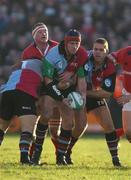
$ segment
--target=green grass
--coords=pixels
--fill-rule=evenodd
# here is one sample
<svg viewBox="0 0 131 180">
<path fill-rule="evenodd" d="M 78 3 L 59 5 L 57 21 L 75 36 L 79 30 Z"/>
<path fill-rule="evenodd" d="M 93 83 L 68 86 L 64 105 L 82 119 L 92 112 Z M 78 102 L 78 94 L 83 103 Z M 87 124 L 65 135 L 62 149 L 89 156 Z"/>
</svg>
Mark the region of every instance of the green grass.
<svg viewBox="0 0 131 180">
<path fill-rule="evenodd" d="M 75 165 L 66 167 L 58 167 L 55 165 L 55 161 L 54 148 L 51 142 L 49 137 L 46 139 L 44 149 L 42 156 L 42 162 L 48 163 L 40 167 L 33 167 L 25 165 L 23 166 L 19 164 L 19 148 L 18 150 L 19 136 L 17 135 L 6 135 L 5 139 L 0 149 L 0 180 L 131 180 L 131 144 L 129 144 L 127 140 L 121 138 L 120 145 L 120 150 L 119 152 L 121 161 L 124 167 L 118 169 L 113 167 L 111 161 L 110 155 L 107 149 L 107 147 L 103 136 L 97 136 L 86 135 L 86 137 L 80 139 L 74 148 L 72 156 Z"/>
</svg>

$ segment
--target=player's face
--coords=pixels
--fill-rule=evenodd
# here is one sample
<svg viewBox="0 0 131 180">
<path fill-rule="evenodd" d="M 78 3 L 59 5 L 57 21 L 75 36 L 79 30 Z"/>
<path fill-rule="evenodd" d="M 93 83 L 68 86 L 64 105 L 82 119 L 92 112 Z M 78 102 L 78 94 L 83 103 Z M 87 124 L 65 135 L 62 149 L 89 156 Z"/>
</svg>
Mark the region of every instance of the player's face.
<svg viewBox="0 0 131 180">
<path fill-rule="evenodd" d="M 103 62 L 104 59 L 108 53 L 108 51 L 105 46 L 104 44 L 96 43 L 94 43 L 93 50 L 93 54 L 95 62 L 99 63 L 100 61 L 100 63 Z"/>
<path fill-rule="evenodd" d="M 44 27 L 38 31 L 36 35 L 35 40 L 37 43 L 46 43 L 48 40 L 48 29 L 45 27 L 47 26 Z"/>
<path fill-rule="evenodd" d="M 80 42 L 76 41 L 69 41 L 67 44 L 67 49 L 68 53 L 74 55 L 78 50 L 80 46 Z"/>
</svg>

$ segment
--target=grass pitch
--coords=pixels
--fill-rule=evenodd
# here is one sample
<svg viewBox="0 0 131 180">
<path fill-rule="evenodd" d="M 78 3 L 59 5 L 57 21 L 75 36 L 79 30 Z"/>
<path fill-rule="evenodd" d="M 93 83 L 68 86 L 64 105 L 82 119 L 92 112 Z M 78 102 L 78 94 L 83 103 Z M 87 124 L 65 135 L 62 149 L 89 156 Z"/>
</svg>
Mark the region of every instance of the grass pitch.
<svg viewBox="0 0 131 180">
<path fill-rule="evenodd" d="M 131 144 L 124 138 L 120 140 L 120 150 L 119 152 L 121 161 L 124 167 L 120 168 L 114 168 L 111 161 L 110 155 L 107 148 L 105 141 L 104 136 L 92 135 L 87 135 L 80 139 L 75 146 L 73 151 L 72 158 L 74 162 L 73 166 L 64 167 L 59 167 L 55 165 L 55 161 L 54 148 L 49 136 L 46 140 L 41 160 L 46 164 L 38 168 L 37 166 L 33 167 L 26 165 L 23 166 L 19 164 L 19 135 L 14 135 L 10 134 L 5 136 L 4 142 L 0 148 L 0 180 L 131 180 Z"/>
</svg>

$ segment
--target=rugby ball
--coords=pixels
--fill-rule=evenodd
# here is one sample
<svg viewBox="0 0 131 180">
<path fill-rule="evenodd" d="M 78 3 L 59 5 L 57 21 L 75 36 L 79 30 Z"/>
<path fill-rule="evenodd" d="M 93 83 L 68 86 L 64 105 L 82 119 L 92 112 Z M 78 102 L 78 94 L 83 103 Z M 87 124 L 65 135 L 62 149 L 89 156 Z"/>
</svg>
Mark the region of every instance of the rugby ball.
<svg viewBox="0 0 131 180">
<path fill-rule="evenodd" d="M 82 96 L 81 97 L 80 93 L 76 92 L 72 92 L 68 94 L 67 98 L 69 101 L 69 106 L 73 109 L 77 109 L 77 110 L 82 108 L 82 107 L 84 103 Z"/>
</svg>

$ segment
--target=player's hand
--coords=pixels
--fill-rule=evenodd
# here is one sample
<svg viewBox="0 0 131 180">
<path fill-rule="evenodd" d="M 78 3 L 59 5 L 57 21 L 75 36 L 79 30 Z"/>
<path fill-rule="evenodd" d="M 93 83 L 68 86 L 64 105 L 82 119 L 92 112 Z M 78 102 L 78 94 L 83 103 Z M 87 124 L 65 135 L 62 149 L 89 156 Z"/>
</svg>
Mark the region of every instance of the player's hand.
<svg viewBox="0 0 131 180">
<path fill-rule="evenodd" d="M 70 82 L 66 81 L 61 81 L 57 84 L 57 88 L 61 90 L 65 90 L 65 89 L 69 88 L 70 84 Z"/>
<path fill-rule="evenodd" d="M 69 99 L 65 98 L 64 98 L 62 102 L 70 108 L 71 108 Z"/>
<path fill-rule="evenodd" d="M 128 103 L 131 99 L 130 95 L 123 95 L 117 98 L 116 99 L 118 103 L 118 104 L 123 105 L 126 103 Z"/>
<path fill-rule="evenodd" d="M 75 74 L 72 72 L 65 71 L 65 72 L 59 75 L 59 80 L 62 81 L 67 81 Z"/>
<path fill-rule="evenodd" d="M 116 60 L 110 53 L 109 55 L 108 53 L 107 58 L 113 62 L 114 64 L 118 64 L 116 62 Z"/>
</svg>

